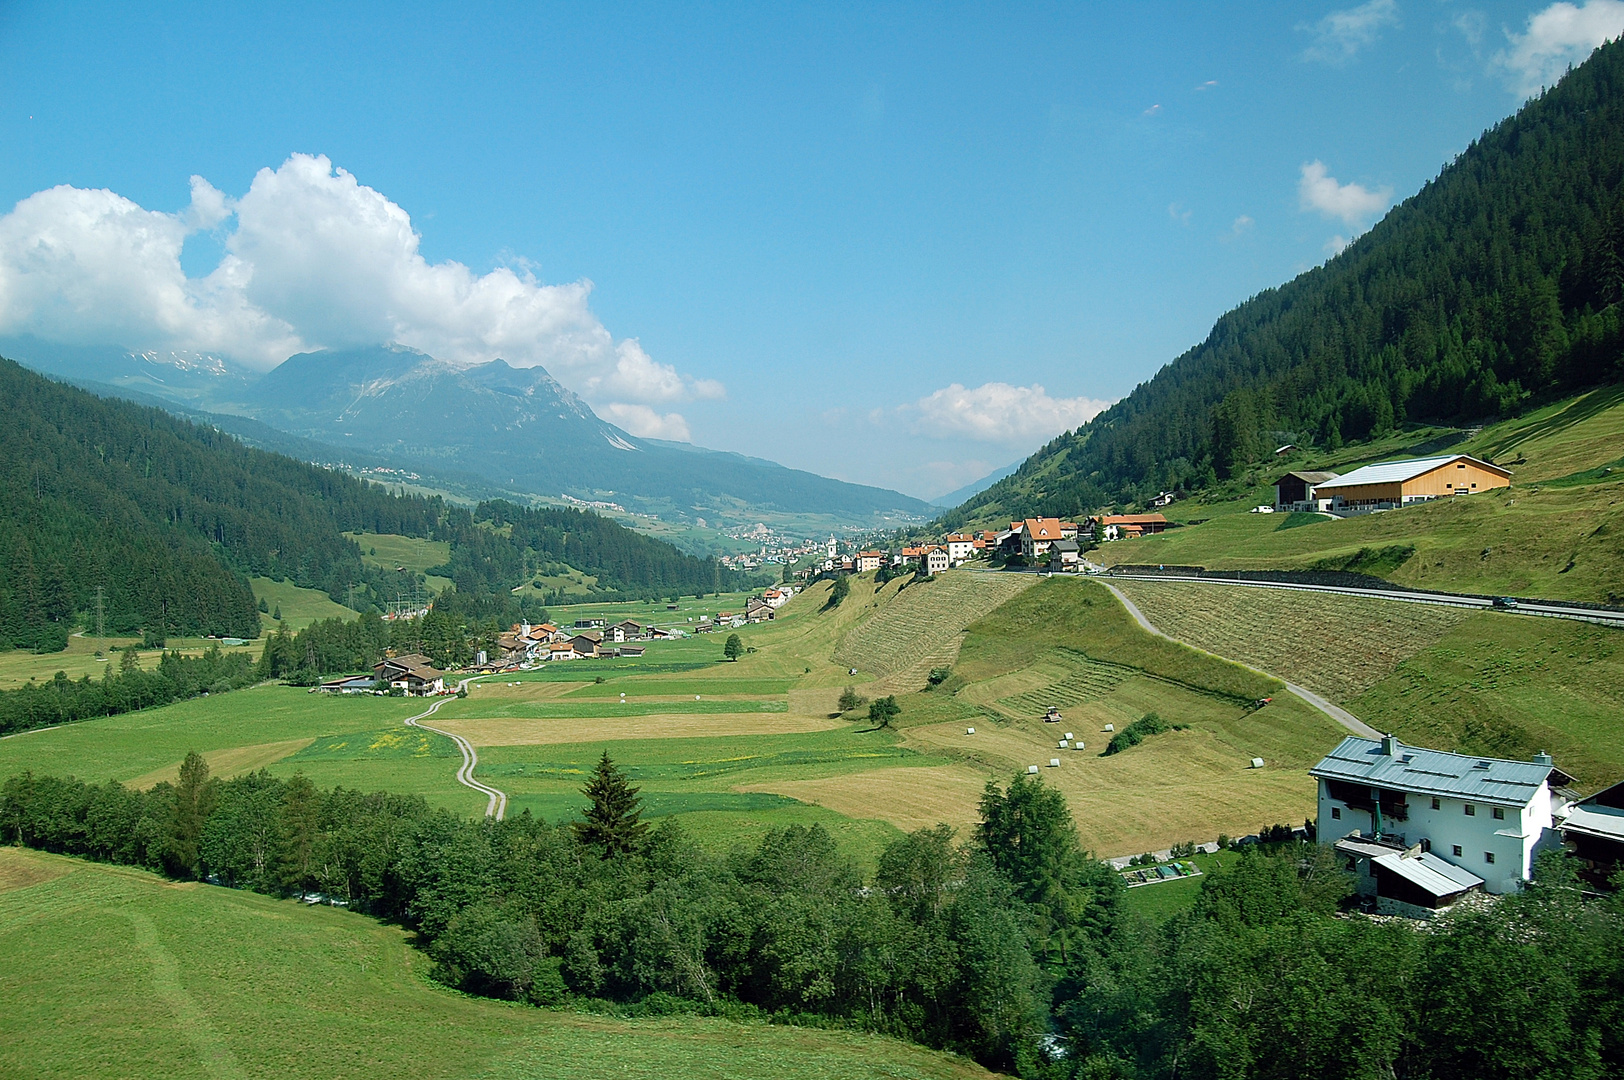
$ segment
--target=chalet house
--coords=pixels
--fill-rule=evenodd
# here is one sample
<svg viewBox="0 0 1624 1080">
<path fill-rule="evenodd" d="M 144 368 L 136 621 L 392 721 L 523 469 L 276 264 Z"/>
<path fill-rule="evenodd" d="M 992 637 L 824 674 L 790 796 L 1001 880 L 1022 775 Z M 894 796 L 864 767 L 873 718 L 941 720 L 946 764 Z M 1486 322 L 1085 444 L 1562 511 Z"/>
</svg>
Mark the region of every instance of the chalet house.
<svg viewBox="0 0 1624 1080">
<path fill-rule="evenodd" d="M 1447 455 L 1434 457 L 1379 463 L 1362 467 L 1353 472 L 1314 485 L 1316 499 L 1331 498 L 1331 512 L 1352 515 L 1390 509 L 1447 496 L 1470 494 L 1510 486 L 1510 472 L 1502 467 L 1465 455 Z"/>
<path fill-rule="evenodd" d="M 1059 518 L 1042 518 L 1040 519 L 1027 519 L 1022 523 L 1021 534 L 1021 554 L 1029 560 L 1035 560 L 1048 554 L 1050 546 L 1063 537 Z"/>
<path fill-rule="evenodd" d="M 628 619 L 607 628 L 604 633 L 605 639 L 617 643 L 638 639 L 644 635 L 644 629 L 643 625 L 635 621 Z"/>
<path fill-rule="evenodd" d="M 976 551 L 975 538 L 968 534 L 949 534 L 944 541 L 950 563 L 956 566 L 973 557 Z"/>
<path fill-rule="evenodd" d="M 567 642 L 579 658 L 590 658 L 598 656 L 604 635 L 596 631 L 584 631 L 573 636 Z"/>
<path fill-rule="evenodd" d="M 1566 847 L 1581 863 L 1580 875 L 1591 885 L 1601 888 L 1608 887 L 1612 878 L 1624 864 L 1624 783 L 1619 783 L 1566 807 L 1557 826 Z"/>
<path fill-rule="evenodd" d="M 1168 527 L 1167 519 L 1160 512 L 1151 514 L 1121 515 L 1105 515 L 1095 519 L 1095 535 L 1102 541 L 1133 538 L 1161 533 Z"/>
<path fill-rule="evenodd" d="M 551 643 L 547 646 L 546 659 L 550 661 L 571 660 L 580 658 L 580 654 L 576 652 L 572 644 L 568 641 Z"/>
<path fill-rule="evenodd" d="M 1483 758 L 1405 746 L 1390 734 L 1377 741 L 1350 735 L 1309 772 L 1318 780 L 1318 838 L 1346 857 L 1359 876 L 1360 893 L 1376 898 L 1378 912 L 1426 917 L 1474 888 L 1496 895 L 1517 891 L 1530 875 L 1536 848 L 1550 842 L 1553 823 L 1551 785 L 1571 782 L 1543 752 L 1529 762 Z"/>
<path fill-rule="evenodd" d="M 924 554 L 925 548 L 917 546 L 913 547 L 906 546 L 901 549 L 900 554 L 893 563 L 897 566 L 917 566 Z"/>
<path fill-rule="evenodd" d="M 781 607 L 793 597 L 793 589 L 785 587 L 765 590 L 762 596 L 763 601 L 775 609 Z"/>
<path fill-rule="evenodd" d="M 410 654 L 405 656 L 381 659 L 374 666 L 374 681 L 388 684 L 390 689 L 404 690 L 410 696 L 425 696 L 444 692 L 444 673 L 433 667 L 429 658 L 420 654 Z"/>
<path fill-rule="evenodd" d="M 747 599 L 744 617 L 746 621 L 752 623 L 772 620 L 775 615 L 775 609 L 763 600 L 756 598 Z"/>
<path fill-rule="evenodd" d="M 951 562 L 948 551 L 945 547 L 932 545 L 925 548 L 922 558 L 922 564 L 927 574 L 933 574 L 943 572 L 950 568 Z"/>
<path fill-rule="evenodd" d="M 1061 539 L 1050 546 L 1050 568 L 1055 570 L 1074 571 L 1078 568 L 1080 556 L 1079 546 L 1075 540 L 1067 539 Z"/>
<path fill-rule="evenodd" d="M 856 557 L 856 571 L 860 573 L 878 569 L 886 559 L 886 553 L 879 551 L 862 551 Z"/>
<path fill-rule="evenodd" d="M 1338 478 L 1338 473 L 1322 471 L 1293 471 L 1284 474 L 1275 481 L 1275 508 L 1282 511 L 1328 511 L 1332 502 L 1331 495 L 1320 497 L 1315 493 L 1318 486 Z"/>
</svg>

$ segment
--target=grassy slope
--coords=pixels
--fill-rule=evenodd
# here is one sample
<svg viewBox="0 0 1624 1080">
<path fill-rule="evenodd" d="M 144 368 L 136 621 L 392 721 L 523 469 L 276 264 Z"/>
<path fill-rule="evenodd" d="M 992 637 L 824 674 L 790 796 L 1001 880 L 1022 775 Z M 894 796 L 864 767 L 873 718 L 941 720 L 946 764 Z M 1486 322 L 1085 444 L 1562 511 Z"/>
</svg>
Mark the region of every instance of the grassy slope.
<svg viewBox="0 0 1624 1080">
<path fill-rule="evenodd" d="M 1301 820 L 1313 811 L 1313 785 L 1303 771 L 1340 738 L 1341 729 L 1294 698 L 1282 696 L 1263 710 L 1253 710 L 1249 701 L 1273 694 L 1279 685 L 1249 670 L 1145 634 L 1103 587 L 1085 580 L 1054 578 L 1032 588 L 971 627 L 952 677 L 938 690 L 904 699 L 901 724 L 911 747 L 951 754 L 1002 777 L 1035 763 L 1067 797 L 1086 844 L 1103 855 L 1131 854 L 1186 840 L 1209 840 L 1221 832 L 1242 836 L 1269 822 Z M 1102 758 L 1108 722 L 1118 729 L 1150 711 L 1190 728 L 1156 737 L 1124 753 Z M 1045 701 L 1063 704 L 1064 724 L 1044 724 L 1040 716 Z M 1068 729 L 1088 744 L 1082 752 L 1057 749 L 1056 741 Z M 1267 760 L 1264 770 L 1246 767 L 1254 755 Z M 1057 770 L 1045 767 L 1056 756 L 1063 762 Z"/>
<path fill-rule="evenodd" d="M 344 533 L 360 546 L 364 563 L 381 569 L 392 570 L 402 567 L 414 573 L 421 573 L 432 567 L 444 566 L 450 559 L 450 543 L 390 534 Z M 426 582 L 428 590 L 437 593 L 452 583 L 448 578 L 430 576 Z"/>
<path fill-rule="evenodd" d="M 110 637 L 98 640 L 92 636 L 73 635 L 69 637 L 68 647 L 62 652 L 39 654 L 24 650 L 0 651 L 0 690 L 12 689 L 32 679 L 43 681 L 52 678 L 58 671 L 75 680 L 87 675 L 98 680 L 110 664 L 116 671 L 120 658 L 112 649 L 140 643 L 137 637 Z M 171 638 L 166 644 L 167 648 L 181 651 L 184 655 L 197 655 L 216 643 L 200 638 Z M 223 647 L 230 651 L 239 651 L 257 659 L 263 644 L 262 639 L 241 646 Z M 161 650 L 139 650 L 141 665 L 149 670 L 159 662 Z M 97 659 L 97 652 L 103 653 L 103 659 Z"/>
<path fill-rule="evenodd" d="M 1624 597 L 1624 466 L 1604 474 L 1624 449 L 1624 390 L 1609 388 L 1547 407 L 1527 416 L 1493 426 L 1447 448 L 1505 461 L 1514 471 L 1511 490 L 1418 505 L 1393 512 L 1306 525 L 1275 515 L 1247 515 L 1245 508 L 1273 499 L 1265 484 L 1277 470 L 1258 471 L 1254 487 L 1227 490 L 1175 505 L 1174 518 L 1211 518 L 1206 523 L 1152 537 L 1106 544 L 1092 557 L 1106 564 L 1174 564 L 1229 568 L 1296 568 L 1355 555 L 1362 547 L 1413 546 L 1416 553 L 1388 575 L 1395 582 L 1432 588 L 1598 601 Z M 1394 456 L 1398 447 L 1384 444 L 1327 455 L 1294 455 L 1277 469 L 1325 467 L 1344 472 L 1361 462 Z"/>
<path fill-rule="evenodd" d="M 267 632 L 276 630 L 278 623 L 272 616 L 279 610 L 283 619 L 292 629 L 298 630 L 316 621 L 336 617 L 354 619 L 356 612 L 331 600 L 326 593 L 313 589 L 301 588 L 288 581 L 277 582 L 265 577 L 257 577 L 249 580 L 256 597 L 265 601 L 269 611 L 260 615 L 261 623 Z"/>
<path fill-rule="evenodd" d="M 690 1017 L 637 1021 L 552 1012 L 471 998 L 439 988 L 425 978 L 426 959 L 408 946 L 406 933 L 359 915 L 206 886 L 171 884 L 144 872 L 100 866 L 18 849 L 0 850 L 0 1028 L 5 1074 L 10 1077 L 248 1077 L 252 1076 L 411 1077 L 695 1078 L 968 1077 L 989 1075 L 970 1063 L 883 1037 L 734 1023 Z"/>
<path fill-rule="evenodd" d="M 1616 629 L 1495 612 L 1476 613 L 1352 597 L 1291 593 L 1202 584 L 1123 581 L 1118 584 L 1159 627 L 1180 638 L 1290 677 L 1346 706 L 1363 719 L 1415 744 L 1516 759 L 1549 749 L 1586 791 L 1624 778 L 1624 668 L 1623 635 Z"/>
</svg>

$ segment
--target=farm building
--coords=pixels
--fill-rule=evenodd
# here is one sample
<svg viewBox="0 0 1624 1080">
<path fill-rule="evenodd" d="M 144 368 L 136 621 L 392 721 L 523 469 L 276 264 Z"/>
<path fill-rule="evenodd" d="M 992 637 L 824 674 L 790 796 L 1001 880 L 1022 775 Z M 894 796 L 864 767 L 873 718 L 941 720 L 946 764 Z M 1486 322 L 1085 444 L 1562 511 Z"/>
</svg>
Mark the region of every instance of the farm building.
<svg viewBox="0 0 1624 1080">
<path fill-rule="evenodd" d="M 381 659 L 374 666 L 374 681 L 388 684 L 389 688 L 403 690 L 409 695 L 426 695 L 444 692 L 444 674 L 433 667 L 429 658 L 420 654 L 410 654 L 405 656 Z"/>
<path fill-rule="evenodd" d="M 1557 826 L 1566 846 L 1581 863 L 1580 875 L 1593 885 L 1605 888 L 1624 863 L 1624 783 L 1619 783 L 1568 806 Z"/>
<path fill-rule="evenodd" d="M 1379 463 L 1362 467 L 1351 473 L 1318 483 L 1314 486 L 1315 499 L 1331 499 L 1330 510 L 1341 514 L 1356 514 L 1389 509 L 1448 496 L 1468 494 L 1509 486 L 1511 473 L 1502 467 L 1465 455 L 1441 456 Z"/>
<path fill-rule="evenodd" d="M 1148 514 L 1118 515 L 1105 515 L 1095 519 L 1093 533 L 1101 541 L 1124 539 L 1161 533 L 1167 528 L 1168 522 L 1164 515 L 1158 513 Z"/>
<path fill-rule="evenodd" d="M 1286 473 L 1275 481 L 1275 507 L 1282 511 L 1324 511 L 1329 509 L 1331 497 L 1319 498 L 1315 492 L 1318 485 L 1337 479 L 1339 474 L 1325 471 L 1293 471 Z"/>
<path fill-rule="evenodd" d="M 1493 894 L 1515 892 L 1530 875 L 1536 847 L 1551 843 L 1553 822 L 1551 785 L 1571 782 L 1544 753 L 1527 762 L 1483 758 L 1405 746 L 1391 735 L 1378 740 L 1349 736 L 1309 772 L 1319 781 L 1318 838 L 1349 858 L 1363 894 L 1376 899 L 1379 912 L 1424 916 L 1474 887 Z M 1433 862 L 1439 859 L 1455 870 L 1440 870 Z M 1416 901 L 1423 893 L 1432 898 L 1427 904 Z M 1464 871 L 1476 884 L 1454 871 Z M 1424 853 L 1435 858 L 1416 861 Z"/>
<path fill-rule="evenodd" d="M 643 625 L 633 620 L 627 619 L 606 629 L 605 634 L 606 639 L 616 643 L 635 640 L 644 635 L 645 629 Z"/>
<path fill-rule="evenodd" d="M 1077 569 L 1079 560 L 1079 547 L 1075 540 L 1061 540 L 1052 544 L 1050 552 L 1050 565 L 1051 569 L 1070 571 Z"/>
</svg>

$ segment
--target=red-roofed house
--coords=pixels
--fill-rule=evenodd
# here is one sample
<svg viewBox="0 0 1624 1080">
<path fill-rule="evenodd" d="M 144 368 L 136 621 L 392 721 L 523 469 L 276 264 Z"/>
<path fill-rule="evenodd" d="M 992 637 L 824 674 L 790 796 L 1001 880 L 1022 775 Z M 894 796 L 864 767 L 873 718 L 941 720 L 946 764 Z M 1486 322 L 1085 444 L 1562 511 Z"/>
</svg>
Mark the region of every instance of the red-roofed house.
<svg viewBox="0 0 1624 1080">
<path fill-rule="evenodd" d="M 856 556 L 856 569 L 859 573 L 879 569 L 886 557 L 886 553 L 879 551 L 863 551 Z"/>
<path fill-rule="evenodd" d="M 1021 536 L 1021 554 L 1030 560 L 1045 556 L 1054 542 L 1064 538 L 1058 518 L 1041 518 L 1029 519 L 1022 523 Z"/>
<path fill-rule="evenodd" d="M 950 534 L 945 539 L 945 544 L 950 562 L 956 566 L 972 557 L 975 551 L 975 539 L 968 534 Z"/>
<path fill-rule="evenodd" d="M 1168 523 L 1164 516 L 1157 514 L 1120 515 L 1105 515 L 1097 519 L 1097 535 L 1101 541 L 1131 538 L 1160 533 L 1166 529 Z"/>
</svg>

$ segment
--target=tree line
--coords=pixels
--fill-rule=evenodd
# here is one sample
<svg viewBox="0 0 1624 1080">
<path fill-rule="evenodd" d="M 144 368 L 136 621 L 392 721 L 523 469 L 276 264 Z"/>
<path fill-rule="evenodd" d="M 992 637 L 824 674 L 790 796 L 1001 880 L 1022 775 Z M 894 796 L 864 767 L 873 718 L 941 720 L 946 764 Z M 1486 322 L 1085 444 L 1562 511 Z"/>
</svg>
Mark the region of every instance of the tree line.
<svg viewBox="0 0 1624 1080">
<path fill-rule="evenodd" d="M 1527 892 L 1426 925 L 1340 916 L 1351 882 L 1327 848 L 1289 841 L 1235 853 L 1203 882 L 1193 909 L 1156 924 L 1128 912 L 1120 877 L 1081 849 L 1063 798 L 1035 777 L 987 786 L 978 826 L 962 844 L 947 825 L 918 831 L 891 842 L 867 874 L 818 827 L 782 829 L 722 856 L 702 850 L 670 819 L 652 828 L 641 819 L 639 795 L 605 754 L 584 791 L 587 806 L 579 821 L 554 825 L 525 814 L 504 822 L 463 820 L 414 796 L 317 789 L 306 779 L 256 773 L 222 782 L 192 753 L 176 778 L 146 792 L 23 773 L 0 786 L 0 840 L 283 896 L 315 891 L 417 930 L 440 980 L 471 992 L 547 1005 L 599 1002 L 646 1012 L 697 1012 L 871 1028 L 957 1051 L 1024 1076 L 1061 1078 L 1288 1077 L 1616 1077 L 1624 1059 L 1624 904 L 1583 896 L 1560 858 L 1548 859 Z"/>
<path fill-rule="evenodd" d="M 188 657 L 174 651 L 163 653 L 154 671 L 142 670 L 138 654 L 133 647 L 120 653 L 116 673 L 111 661 L 99 680 L 86 675 L 74 681 L 61 671 L 44 683 L 31 681 L 16 689 L 0 691 L 0 735 L 166 705 L 207 693 L 221 693 L 253 684 L 258 679 L 253 662 L 246 653 L 224 653 L 215 645 L 199 656 Z"/>
<path fill-rule="evenodd" d="M 1624 378 L 1624 43 L 1614 41 L 1471 145 L 1430 183 L 1328 263 L 1249 300 L 1218 319 L 1209 336 L 1089 423 L 1050 442 L 1016 471 L 942 519 L 952 527 L 977 516 L 1076 515 L 1116 503 L 1140 502 L 1159 490 L 1197 489 L 1240 474 L 1285 442 L 1334 448 L 1393 430 L 1408 421 L 1467 424 L 1516 414 L 1550 399 Z"/>
</svg>

